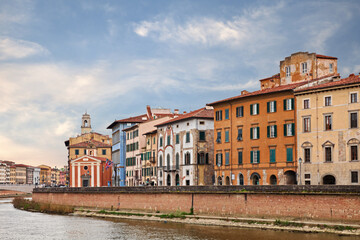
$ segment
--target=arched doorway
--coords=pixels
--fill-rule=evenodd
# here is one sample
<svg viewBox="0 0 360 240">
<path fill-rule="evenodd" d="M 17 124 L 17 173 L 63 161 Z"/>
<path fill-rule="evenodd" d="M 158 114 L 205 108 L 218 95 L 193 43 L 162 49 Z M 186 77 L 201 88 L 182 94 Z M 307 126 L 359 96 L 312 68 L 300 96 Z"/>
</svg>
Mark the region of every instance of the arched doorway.
<svg viewBox="0 0 360 240">
<path fill-rule="evenodd" d="M 334 176 L 330 175 L 325 175 L 323 178 L 323 184 L 326 185 L 334 185 L 336 184 L 336 180 Z"/>
<path fill-rule="evenodd" d="M 296 177 L 296 173 L 294 171 L 288 170 L 290 171 L 286 171 L 284 175 L 285 175 L 285 184 L 288 185 L 292 185 L 297 184 Z"/>
<path fill-rule="evenodd" d="M 218 180 L 218 185 L 222 185 L 222 179 L 219 175 Z"/>
<path fill-rule="evenodd" d="M 167 186 L 171 186 L 171 177 L 169 173 L 167 176 Z"/>
<path fill-rule="evenodd" d="M 277 179 L 275 175 L 271 175 L 270 178 L 270 185 L 277 185 Z"/>
<path fill-rule="evenodd" d="M 255 172 L 255 173 L 252 174 L 250 178 L 252 183 L 252 185 L 260 185 L 260 178 L 261 178 L 259 174 Z"/>
<path fill-rule="evenodd" d="M 180 175 L 176 174 L 176 186 L 179 186 L 180 185 L 180 181 L 179 176 Z"/>
<path fill-rule="evenodd" d="M 226 178 L 226 185 L 230 185 L 230 179 L 228 175 Z"/>
<path fill-rule="evenodd" d="M 238 184 L 240 185 L 244 185 L 244 178 L 243 174 L 240 173 L 238 179 L 239 177 L 239 180 Z"/>
</svg>

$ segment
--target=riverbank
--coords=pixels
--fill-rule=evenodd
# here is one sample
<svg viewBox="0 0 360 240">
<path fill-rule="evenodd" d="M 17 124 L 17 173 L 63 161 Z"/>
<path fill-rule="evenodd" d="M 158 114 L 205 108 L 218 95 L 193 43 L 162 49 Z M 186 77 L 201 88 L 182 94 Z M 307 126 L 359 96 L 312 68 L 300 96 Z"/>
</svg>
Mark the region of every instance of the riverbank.
<svg viewBox="0 0 360 240">
<path fill-rule="evenodd" d="M 7 198 L 24 197 L 30 197 L 33 195 L 30 193 L 26 193 L 17 191 L 5 190 L 0 189 L 0 198 Z"/>
<path fill-rule="evenodd" d="M 132 211 L 113 211 L 101 210 L 86 208 L 75 208 L 73 213 L 71 215 L 77 216 L 101 218 L 112 219 L 125 219 L 147 221 L 154 221 L 167 223 L 167 222 L 191 224 L 209 226 L 216 226 L 240 228 L 271 230 L 295 232 L 314 233 L 329 233 L 347 236 L 360 236 L 360 225 L 354 224 L 346 224 L 335 222 L 296 221 L 291 221 L 275 219 L 251 218 L 245 218 L 223 217 L 199 215 L 188 215 L 188 213 L 181 212 L 177 212 L 169 214 Z"/>
</svg>

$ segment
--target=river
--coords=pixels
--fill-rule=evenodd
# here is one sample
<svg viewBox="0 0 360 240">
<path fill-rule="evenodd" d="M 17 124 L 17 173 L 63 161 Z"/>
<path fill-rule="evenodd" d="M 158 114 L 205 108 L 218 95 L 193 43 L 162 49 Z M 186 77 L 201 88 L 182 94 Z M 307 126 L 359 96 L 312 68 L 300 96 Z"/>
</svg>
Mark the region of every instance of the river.
<svg viewBox="0 0 360 240">
<path fill-rule="evenodd" d="M 14 209 L 11 203 L 11 199 L 0 199 L 0 240 L 11 239 L 39 239 L 43 240 L 54 239 L 150 239 L 206 239 L 217 240 L 215 239 L 258 240 L 266 239 L 273 240 L 285 239 L 298 240 L 345 240 L 356 239 L 356 237 L 349 237 L 330 234 L 313 234 L 251 229 L 240 229 L 225 227 L 202 226 L 174 223 L 157 222 L 126 220 L 117 221 L 82 217 L 72 216 L 64 216 L 30 212 Z"/>
</svg>

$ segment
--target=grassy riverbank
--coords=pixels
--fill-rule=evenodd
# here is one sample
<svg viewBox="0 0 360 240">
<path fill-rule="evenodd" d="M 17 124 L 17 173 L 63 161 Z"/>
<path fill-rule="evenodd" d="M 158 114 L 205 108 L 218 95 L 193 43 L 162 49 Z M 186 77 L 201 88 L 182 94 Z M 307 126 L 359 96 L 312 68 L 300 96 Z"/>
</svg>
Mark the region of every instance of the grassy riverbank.
<svg viewBox="0 0 360 240">
<path fill-rule="evenodd" d="M 28 211 L 33 211 L 47 213 L 51 213 L 64 215 L 69 214 L 74 212 L 74 208 L 70 206 L 59 205 L 53 204 L 40 203 L 21 197 L 15 197 L 12 202 L 14 207 L 18 209 L 20 209 Z"/>
</svg>

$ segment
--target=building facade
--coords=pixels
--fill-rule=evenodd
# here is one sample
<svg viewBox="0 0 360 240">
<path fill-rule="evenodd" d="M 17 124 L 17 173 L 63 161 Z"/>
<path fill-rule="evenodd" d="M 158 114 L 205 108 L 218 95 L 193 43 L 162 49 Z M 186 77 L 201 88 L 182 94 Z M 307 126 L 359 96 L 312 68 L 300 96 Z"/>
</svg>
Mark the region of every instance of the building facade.
<svg viewBox="0 0 360 240">
<path fill-rule="evenodd" d="M 348 185 L 355 184 L 359 184 L 359 174 L 360 168 L 359 155 L 360 133 L 359 129 L 360 91 L 360 80 L 359 76 L 351 75 L 347 78 L 342 79 L 338 78 L 325 79 L 325 81 L 308 84 L 298 88 L 295 92 L 297 107 L 297 146 L 297 154 L 301 159 L 301 163 L 298 170 L 300 184 L 318 185 L 327 184 Z"/>
<path fill-rule="evenodd" d="M 157 173 L 157 160 L 156 162 L 157 156 L 157 129 L 144 133 L 146 146 L 145 147 L 141 149 L 142 174 L 142 180 L 145 184 L 146 185 L 156 186 L 158 182 Z"/>
<path fill-rule="evenodd" d="M 213 162 L 213 136 L 214 132 L 213 125 L 213 108 L 207 107 L 183 115 L 157 125 L 157 152 L 158 184 L 160 186 L 166 185 L 167 186 L 204 185 L 209 185 L 213 184 L 214 173 Z"/>
<path fill-rule="evenodd" d="M 46 165 L 39 165 L 38 168 L 40 168 L 40 184 L 46 186 L 51 186 L 51 167 Z"/>
</svg>

